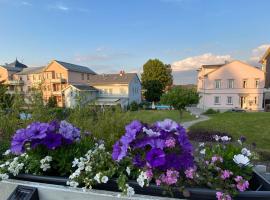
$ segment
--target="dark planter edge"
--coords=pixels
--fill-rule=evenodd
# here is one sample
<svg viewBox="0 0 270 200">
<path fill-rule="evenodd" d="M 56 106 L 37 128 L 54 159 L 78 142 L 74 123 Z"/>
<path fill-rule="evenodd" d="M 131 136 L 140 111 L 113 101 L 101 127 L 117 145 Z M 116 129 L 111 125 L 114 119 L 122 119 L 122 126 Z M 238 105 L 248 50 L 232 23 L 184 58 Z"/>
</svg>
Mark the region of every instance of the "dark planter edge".
<svg viewBox="0 0 270 200">
<path fill-rule="evenodd" d="M 254 175 L 257 182 L 259 182 L 259 188 L 265 188 L 268 190 L 260 191 L 262 190 L 254 191 L 249 191 L 241 192 L 233 199 L 238 200 L 270 200 L 270 181 L 267 181 L 260 173 L 255 170 L 253 170 Z M 205 188 L 191 188 L 187 187 L 186 190 L 190 192 L 190 197 L 184 197 L 180 191 L 176 188 L 172 188 L 173 196 L 177 198 L 181 198 L 207 200 L 212 200 L 216 199 L 216 190 L 209 189 Z M 17 176 L 11 176 L 12 179 L 43 183 L 50 184 L 61 185 L 66 186 L 66 183 L 69 179 L 65 177 L 49 176 L 43 176 L 27 174 L 20 174 Z M 143 187 L 145 188 L 140 187 L 136 181 L 131 180 L 127 182 L 130 186 L 134 188 L 136 194 L 149 195 L 153 196 L 168 197 L 172 197 L 170 194 L 166 193 L 164 189 L 153 184 L 150 184 L 149 187 Z M 93 186 L 93 189 L 111 191 L 115 192 L 119 192 L 118 185 L 117 187 L 116 179 L 110 179 L 107 184 L 101 184 Z"/>
</svg>

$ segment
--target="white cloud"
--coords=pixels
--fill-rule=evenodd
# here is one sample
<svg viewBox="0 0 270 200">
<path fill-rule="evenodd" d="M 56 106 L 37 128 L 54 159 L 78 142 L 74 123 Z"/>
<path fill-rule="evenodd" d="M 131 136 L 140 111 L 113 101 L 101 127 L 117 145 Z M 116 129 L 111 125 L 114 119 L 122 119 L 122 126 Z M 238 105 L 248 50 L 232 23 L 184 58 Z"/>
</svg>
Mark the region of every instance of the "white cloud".
<svg viewBox="0 0 270 200">
<path fill-rule="evenodd" d="M 260 59 L 264 54 L 266 51 L 270 46 L 270 44 L 263 44 L 257 47 L 252 50 L 251 56 L 249 60 L 249 61 L 251 64 L 255 64 L 257 65 Z"/>
<path fill-rule="evenodd" d="M 210 53 L 207 53 L 200 55 L 186 58 L 182 60 L 173 62 L 172 65 L 172 70 L 175 71 L 183 71 L 194 70 L 198 69 L 201 65 L 208 64 L 218 64 L 223 63 L 226 61 L 232 60 L 232 57 L 229 55 L 217 55 Z"/>
<path fill-rule="evenodd" d="M 49 8 L 52 9 L 61 11 L 65 12 L 70 11 L 70 8 L 67 6 L 61 3 L 55 3 L 57 4 L 50 5 Z"/>
</svg>

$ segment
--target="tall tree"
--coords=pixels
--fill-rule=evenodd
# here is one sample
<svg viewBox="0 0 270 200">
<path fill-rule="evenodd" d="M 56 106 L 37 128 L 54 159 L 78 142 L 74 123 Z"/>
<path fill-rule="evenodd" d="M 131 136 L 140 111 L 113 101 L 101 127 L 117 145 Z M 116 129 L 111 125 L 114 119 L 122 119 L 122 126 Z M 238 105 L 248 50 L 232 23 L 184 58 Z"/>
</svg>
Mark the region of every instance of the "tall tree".
<svg viewBox="0 0 270 200">
<path fill-rule="evenodd" d="M 163 92 L 163 87 L 161 83 L 159 81 L 155 80 L 148 80 L 150 81 L 145 81 L 143 84 L 143 86 L 145 89 L 146 90 L 144 94 L 145 99 L 150 102 L 155 102 L 159 101 L 161 96 Z"/>
<path fill-rule="evenodd" d="M 142 83 L 144 86 L 146 82 L 151 81 L 158 81 L 160 82 L 162 86 L 162 90 L 163 90 L 168 86 L 172 85 L 172 81 L 173 81 L 171 73 L 171 67 L 170 65 L 166 65 L 161 61 L 157 59 L 150 59 L 144 64 L 143 68 L 143 72 L 141 77 L 142 79 Z"/>
<path fill-rule="evenodd" d="M 166 93 L 162 95 L 161 99 L 161 103 L 166 104 L 172 106 L 180 112 L 180 117 L 182 117 L 183 111 L 184 110 L 186 106 L 193 104 L 197 104 L 199 100 L 199 96 L 195 89 L 186 88 L 182 87 L 175 87 Z"/>
</svg>

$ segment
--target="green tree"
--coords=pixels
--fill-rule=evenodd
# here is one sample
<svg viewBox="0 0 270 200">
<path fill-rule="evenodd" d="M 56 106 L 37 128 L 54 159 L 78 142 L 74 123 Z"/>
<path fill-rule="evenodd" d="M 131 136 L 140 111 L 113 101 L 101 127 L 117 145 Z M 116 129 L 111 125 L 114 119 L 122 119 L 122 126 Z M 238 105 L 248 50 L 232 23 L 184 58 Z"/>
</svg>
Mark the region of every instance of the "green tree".
<svg viewBox="0 0 270 200">
<path fill-rule="evenodd" d="M 49 97 L 47 105 L 49 108 L 53 108 L 57 107 L 57 101 L 55 96 L 50 96 L 52 97 Z"/>
<path fill-rule="evenodd" d="M 13 103 L 14 97 L 13 95 L 9 94 L 6 93 L 8 89 L 6 85 L 4 84 L 2 83 L 4 82 L 0 82 L 0 109 L 4 109 L 11 108 Z"/>
<path fill-rule="evenodd" d="M 144 86 L 146 82 L 151 81 L 158 81 L 160 82 L 162 86 L 162 90 L 164 90 L 167 86 L 171 86 L 173 81 L 172 75 L 171 72 L 171 67 L 170 65 L 166 65 L 161 61 L 157 59 L 149 59 L 143 66 L 143 72 L 141 77 L 142 81 L 142 83 Z"/>
<path fill-rule="evenodd" d="M 182 87 L 175 87 L 173 88 L 162 96 L 161 99 L 161 103 L 166 104 L 172 106 L 180 112 L 180 117 L 182 117 L 183 111 L 187 105 L 196 104 L 197 104 L 199 100 L 199 96 L 195 89 L 186 88 Z"/>
<path fill-rule="evenodd" d="M 151 80 L 144 82 L 143 87 L 144 87 L 146 91 L 144 92 L 144 96 L 147 101 L 151 102 L 155 102 L 159 101 L 161 96 L 162 96 L 163 91 L 163 87 L 161 83 L 159 81 L 155 80 Z"/>
</svg>

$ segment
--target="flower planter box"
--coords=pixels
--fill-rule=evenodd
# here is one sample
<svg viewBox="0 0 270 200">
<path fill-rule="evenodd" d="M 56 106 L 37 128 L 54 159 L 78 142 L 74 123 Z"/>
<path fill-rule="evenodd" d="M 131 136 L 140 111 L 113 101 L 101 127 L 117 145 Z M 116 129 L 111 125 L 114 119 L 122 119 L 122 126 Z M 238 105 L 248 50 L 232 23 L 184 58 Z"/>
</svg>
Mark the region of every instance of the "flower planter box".
<svg viewBox="0 0 270 200">
<path fill-rule="evenodd" d="M 254 170 L 253 177 L 251 181 L 251 186 L 249 191 L 242 192 L 237 195 L 238 196 L 233 199 L 238 200 L 270 200 L 270 180 L 267 180 L 266 176 L 265 176 Z M 180 191 L 176 188 L 173 188 L 172 193 L 173 191 L 173 197 L 178 198 L 184 198 L 196 200 L 216 200 L 216 191 L 214 190 L 202 188 L 185 188 L 190 192 L 190 197 L 184 197 Z M 63 177 L 41 176 L 32 175 L 26 174 L 21 174 L 19 175 L 13 178 L 13 179 L 50 184 L 61 185 L 65 185 L 68 179 Z M 153 184 L 148 187 L 141 188 L 136 181 L 128 181 L 129 185 L 135 189 L 136 194 L 149 195 L 153 196 L 168 197 L 172 197 L 171 195 L 161 188 Z M 106 184 L 100 184 L 93 187 L 94 189 L 110 191 L 119 192 L 117 184 L 115 180 L 111 180 Z"/>
</svg>

